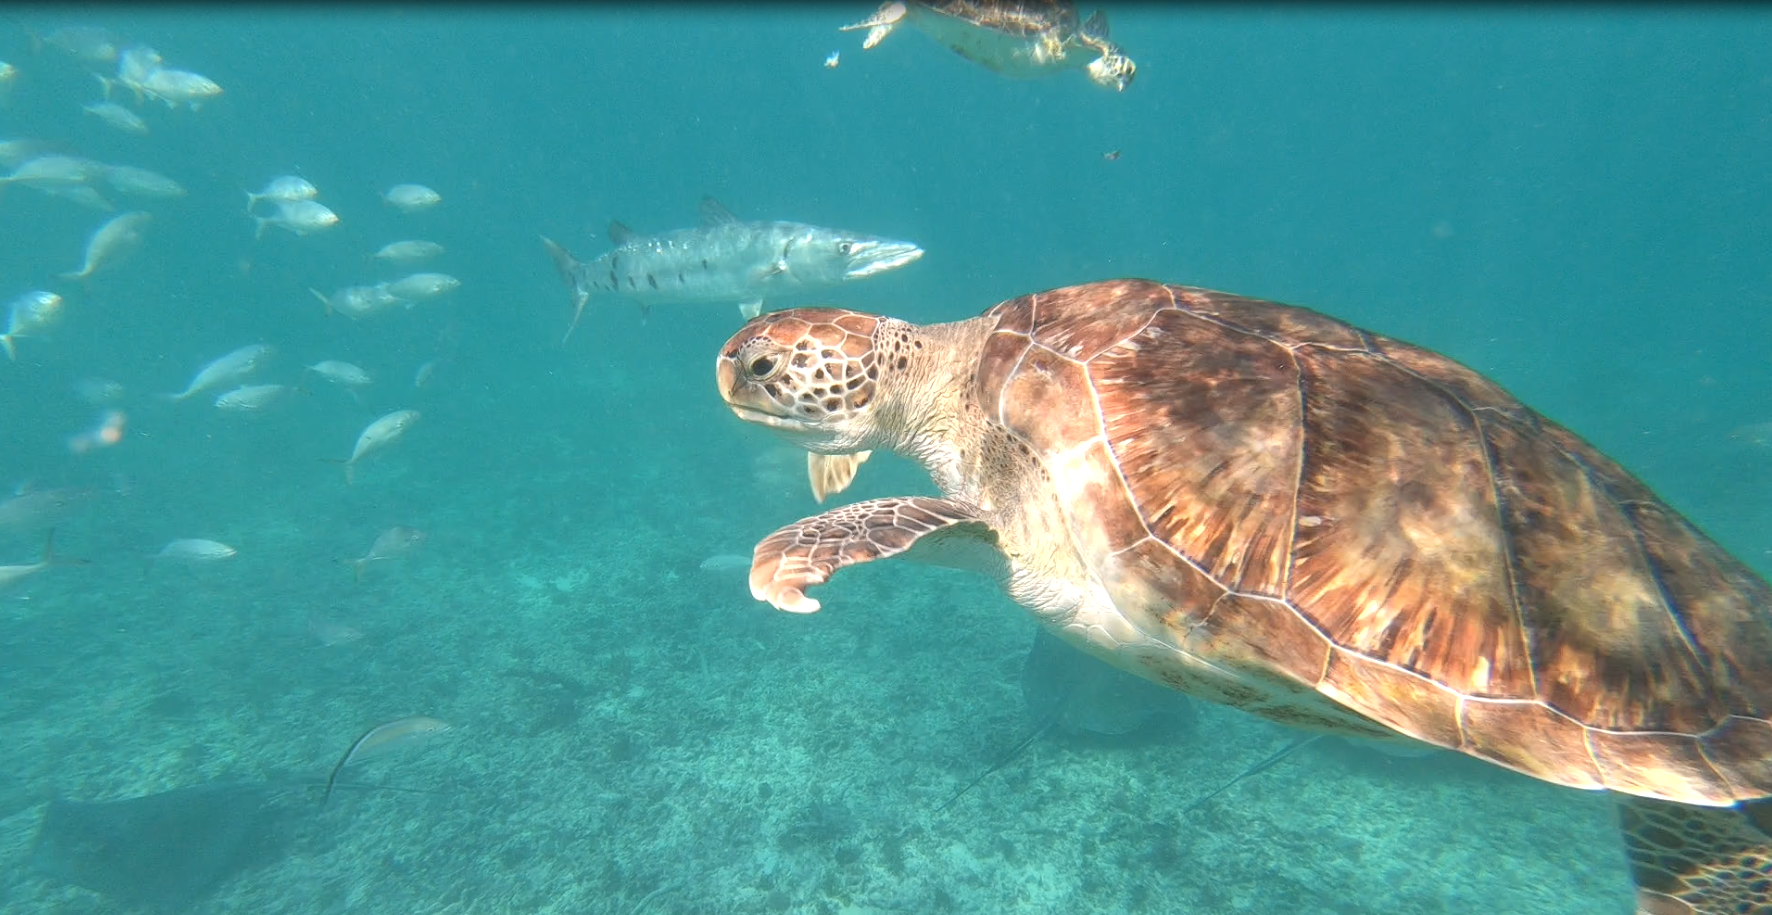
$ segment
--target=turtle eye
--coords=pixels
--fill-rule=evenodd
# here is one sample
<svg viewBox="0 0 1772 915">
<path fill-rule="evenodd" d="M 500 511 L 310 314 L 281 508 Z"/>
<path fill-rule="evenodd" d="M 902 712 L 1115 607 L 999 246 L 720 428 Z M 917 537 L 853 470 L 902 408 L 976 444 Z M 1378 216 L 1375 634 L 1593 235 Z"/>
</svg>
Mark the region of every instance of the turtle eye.
<svg viewBox="0 0 1772 915">
<path fill-rule="evenodd" d="M 838 244 L 837 249 L 840 255 L 846 256 L 851 254 L 854 247 L 852 243 L 848 241 L 843 241 Z"/>
<path fill-rule="evenodd" d="M 762 356 L 753 360 L 748 367 L 748 371 L 753 377 L 762 378 L 769 376 L 777 366 L 774 357 Z"/>
</svg>

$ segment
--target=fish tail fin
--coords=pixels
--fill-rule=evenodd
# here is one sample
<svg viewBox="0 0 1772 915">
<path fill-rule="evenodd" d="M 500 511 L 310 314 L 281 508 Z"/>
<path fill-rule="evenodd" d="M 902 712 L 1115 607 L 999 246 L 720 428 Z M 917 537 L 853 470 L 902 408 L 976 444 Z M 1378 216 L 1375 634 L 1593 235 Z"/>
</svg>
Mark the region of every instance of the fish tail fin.
<svg viewBox="0 0 1772 915">
<path fill-rule="evenodd" d="M 562 280 L 570 284 L 574 284 L 577 269 L 580 265 L 569 251 L 546 236 L 539 237 L 554 262 Z"/>
<path fill-rule="evenodd" d="M 254 193 L 250 191 L 243 191 L 247 199 L 246 211 L 249 216 L 252 215 L 252 209 L 257 202 L 261 199 L 260 195 Z"/>
<path fill-rule="evenodd" d="M 0 348 L 3 348 L 10 361 L 16 362 L 16 353 L 15 336 L 9 333 L 7 334 L 0 334 Z"/>
<path fill-rule="evenodd" d="M 90 272 L 84 267 L 79 270 L 63 272 L 58 274 L 58 277 L 63 279 L 78 280 L 84 279 Z"/>
<path fill-rule="evenodd" d="M 270 218 L 249 214 L 255 222 L 255 240 L 262 239 L 266 226 L 270 223 Z"/>
<path fill-rule="evenodd" d="M 580 321 L 589 297 L 587 293 L 575 289 L 573 296 L 574 313 L 568 328 L 561 341 L 562 345 L 566 343 Z"/>
<path fill-rule="evenodd" d="M 333 310 L 330 300 L 327 296 L 316 289 L 309 287 L 309 291 L 320 300 L 323 305 L 326 316 L 331 317 Z"/>
</svg>

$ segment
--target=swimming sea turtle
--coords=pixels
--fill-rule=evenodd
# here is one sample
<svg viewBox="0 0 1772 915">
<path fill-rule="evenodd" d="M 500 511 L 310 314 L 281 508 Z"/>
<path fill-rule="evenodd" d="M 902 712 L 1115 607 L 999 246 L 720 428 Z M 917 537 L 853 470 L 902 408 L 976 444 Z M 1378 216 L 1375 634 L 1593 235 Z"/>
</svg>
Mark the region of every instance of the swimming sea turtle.
<svg viewBox="0 0 1772 915">
<path fill-rule="evenodd" d="M 884 4 L 870 19 L 841 28 L 846 31 L 868 28 L 863 50 L 873 48 L 903 22 L 911 24 L 963 56 L 998 73 L 1017 78 L 1034 78 L 1083 66 L 1093 82 L 1121 92 L 1134 80 L 1136 65 L 1110 40 L 1106 16 L 1098 11 L 1079 24 L 1076 6 L 1066 0 L 940 0 L 926 2 L 893 0 Z"/>
<path fill-rule="evenodd" d="M 803 593 L 845 566 L 898 555 L 989 573 L 1053 632 L 1115 665 L 1186 692 L 1316 732 L 1419 741 L 1452 749 L 1561 785 L 1616 791 L 1643 913 L 1772 912 L 1772 701 L 1772 589 L 1600 452 L 1453 360 L 1304 309 L 1188 287 L 1119 279 L 1014 298 L 971 320 L 927 326 L 838 309 L 791 309 L 759 316 L 730 339 L 717 358 L 718 389 L 735 414 L 824 455 L 888 448 L 921 462 L 945 496 L 868 499 L 793 523 L 757 544 L 750 579 L 753 595 L 789 612 L 815 612 L 820 604 Z"/>
</svg>

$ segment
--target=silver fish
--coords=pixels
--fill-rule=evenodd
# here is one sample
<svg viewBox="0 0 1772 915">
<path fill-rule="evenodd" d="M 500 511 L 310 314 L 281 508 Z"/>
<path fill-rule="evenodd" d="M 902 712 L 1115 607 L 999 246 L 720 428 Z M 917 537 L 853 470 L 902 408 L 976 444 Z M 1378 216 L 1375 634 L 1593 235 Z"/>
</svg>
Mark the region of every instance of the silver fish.
<svg viewBox="0 0 1772 915">
<path fill-rule="evenodd" d="M 543 242 L 572 293 L 574 314 L 566 335 L 570 336 L 592 295 L 619 295 L 639 302 L 643 309 L 659 302 L 687 303 L 736 302 L 747 316 L 759 313 L 764 298 L 825 289 L 901 267 L 921 257 L 924 251 L 913 243 L 795 222 L 743 222 L 709 196 L 701 202 L 702 225 L 653 235 L 640 235 L 615 221 L 608 231 L 615 248 L 591 261 L 580 263 L 564 248 L 544 237 Z"/>
<path fill-rule="evenodd" d="M 38 529 L 54 524 L 98 493 L 91 488 L 58 488 L 27 492 L 0 502 L 0 531 L 16 531 Z"/>
<path fill-rule="evenodd" d="M 215 399 L 214 404 L 218 409 L 229 412 L 256 412 L 262 410 L 290 390 L 289 386 L 278 384 L 261 384 L 257 385 L 244 385 L 223 393 Z"/>
<path fill-rule="evenodd" d="M 164 102 L 169 109 L 183 104 L 193 111 L 198 110 L 203 103 L 223 93 L 222 87 L 208 78 L 194 72 L 163 68 L 152 71 L 136 88 L 145 96 Z"/>
<path fill-rule="evenodd" d="M 166 544 L 153 558 L 157 561 L 179 561 L 193 563 L 202 563 L 223 560 L 235 557 L 238 552 L 234 547 L 213 540 L 193 538 L 174 540 Z"/>
<path fill-rule="evenodd" d="M 438 719 L 421 716 L 414 716 L 384 723 L 371 728 L 355 740 L 332 770 L 326 783 L 322 801 L 323 806 L 334 791 L 338 777 L 347 766 L 380 756 L 394 750 L 422 743 L 434 736 L 451 730 L 451 725 Z"/>
<path fill-rule="evenodd" d="M 351 363 L 334 360 L 325 360 L 305 367 L 331 382 L 349 388 L 361 387 L 372 383 L 372 377 L 363 369 Z"/>
<path fill-rule="evenodd" d="M 411 301 L 423 300 L 438 297 L 459 288 L 461 282 L 454 277 L 444 273 L 416 273 L 398 280 L 385 284 L 386 291 L 398 298 Z"/>
<path fill-rule="evenodd" d="M 370 563 L 406 555 L 418 549 L 424 542 L 427 536 L 424 532 L 407 526 L 396 526 L 380 533 L 364 557 L 346 561 L 354 567 L 354 577 L 360 580 L 365 567 Z"/>
<path fill-rule="evenodd" d="M 106 183 L 118 192 L 129 195 L 153 198 L 172 198 L 186 195 L 186 189 L 173 179 L 149 170 L 132 166 L 111 166 L 103 173 Z"/>
<path fill-rule="evenodd" d="M 85 279 L 102 267 L 116 261 L 141 242 L 143 231 L 152 218 L 150 214 L 139 210 L 121 214 L 109 220 L 94 231 L 86 246 L 83 266 L 79 270 L 59 274 L 63 279 Z"/>
<path fill-rule="evenodd" d="M 260 200 L 275 203 L 290 202 L 313 199 L 318 195 L 318 189 L 308 181 L 298 176 L 285 175 L 272 178 L 259 193 L 246 192 L 248 213 Z"/>
<path fill-rule="evenodd" d="M 98 27 L 76 25 L 57 28 L 42 36 L 32 36 L 40 43 L 66 52 L 83 61 L 90 63 L 109 63 L 117 59 L 118 49 L 115 40 L 106 30 Z"/>
<path fill-rule="evenodd" d="M 405 213 L 409 213 L 429 208 L 441 202 L 442 198 L 436 191 L 426 186 L 414 184 L 401 184 L 393 187 L 382 194 L 384 201 Z"/>
<path fill-rule="evenodd" d="M 201 368 L 182 392 L 162 396 L 173 401 L 181 401 L 201 392 L 237 382 L 258 369 L 274 354 L 274 348 L 264 344 L 254 344 L 239 348 L 210 362 Z"/>
<path fill-rule="evenodd" d="M 303 236 L 335 226 L 339 221 L 339 217 L 327 207 L 312 199 L 277 201 L 277 212 L 270 216 L 251 215 L 256 224 L 255 238 L 261 238 L 267 226 L 275 226 L 286 230 L 298 236 Z"/>
<path fill-rule="evenodd" d="M 405 409 L 389 413 L 373 421 L 362 431 L 357 439 L 350 457 L 343 462 L 347 484 L 354 482 L 354 468 L 358 461 L 401 438 L 421 416 L 420 411 Z"/>
<path fill-rule="evenodd" d="M 50 153 L 33 157 L 19 164 L 10 175 L 0 177 L 0 184 L 16 183 L 41 189 L 58 186 L 83 185 L 102 175 L 107 166 L 100 162 L 82 157 Z"/>
<path fill-rule="evenodd" d="M 25 161 L 42 156 L 48 148 L 48 144 L 44 141 L 28 138 L 0 140 L 0 165 L 10 169 L 16 168 Z"/>
<path fill-rule="evenodd" d="M 16 361 L 15 338 L 31 335 L 49 326 L 59 316 L 63 300 L 61 296 L 52 292 L 38 290 L 23 294 L 11 302 L 6 333 L 0 335 L 0 346 L 11 360 Z"/>
<path fill-rule="evenodd" d="M 327 316 L 337 312 L 356 321 L 409 303 L 392 294 L 383 283 L 372 286 L 347 286 L 334 291 L 330 296 L 310 287 L 309 291 L 324 304 Z"/>
<path fill-rule="evenodd" d="M 51 529 L 46 539 L 40 560 L 34 563 L 17 565 L 0 565 L 0 590 L 5 589 L 34 574 L 42 571 L 57 563 L 53 548 L 54 530 Z"/>
<path fill-rule="evenodd" d="M 150 132 L 147 123 L 141 117 L 131 110 L 111 101 L 99 101 L 82 106 L 84 111 L 97 117 L 107 125 L 122 132 L 138 135 L 146 135 Z"/>
<path fill-rule="evenodd" d="M 422 240 L 403 240 L 386 245 L 374 254 L 375 258 L 396 263 L 411 263 L 428 259 L 444 253 L 443 246 L 434 242 Z"/>
<path fill-rule="evenodd" d="M 48 195 L 70 200 L 88 208 L 103 212 L 114 212 L 116 207 L 93 188 L 85 185 L 44 185 L 35 188 Z"/>
</svg>

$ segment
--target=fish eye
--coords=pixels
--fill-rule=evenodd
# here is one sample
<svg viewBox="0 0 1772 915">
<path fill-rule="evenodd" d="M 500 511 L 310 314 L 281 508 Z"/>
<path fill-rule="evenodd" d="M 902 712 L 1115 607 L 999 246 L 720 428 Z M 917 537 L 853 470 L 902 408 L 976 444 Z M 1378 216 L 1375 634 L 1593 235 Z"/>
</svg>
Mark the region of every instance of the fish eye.
<svg viewBox="0 0 1772 915">
<path fill-rule="evenodd" d="M 837 248 L 840 255 L 848 255 L 852 253 L 854 245 L 848 241 L 843 241 L 838 244 Z"/>
<path fill-rule="evenodd" d="M 754 359 L 750 364 L 748 370 L 753 377 L 762 378 L 772 373 L 776 366 L 775 358 L 765 356 Z"/>
</svg>

